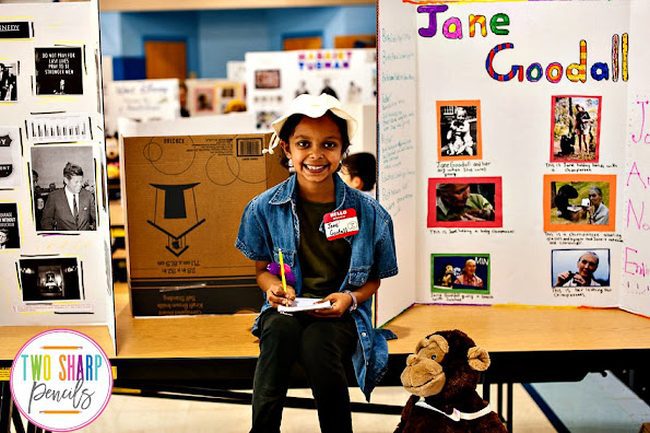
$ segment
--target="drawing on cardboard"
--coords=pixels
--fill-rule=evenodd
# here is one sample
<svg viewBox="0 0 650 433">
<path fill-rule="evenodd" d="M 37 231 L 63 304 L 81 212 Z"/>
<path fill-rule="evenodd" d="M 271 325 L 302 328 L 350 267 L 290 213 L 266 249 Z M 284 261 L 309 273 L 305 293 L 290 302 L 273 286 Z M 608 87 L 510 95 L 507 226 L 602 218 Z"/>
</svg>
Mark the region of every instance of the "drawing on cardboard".
<svg viewBox="0 0 650 433">
<path fill-rule="evenodd" d="M 164 247 L 175 256 L 178 257 L 184 253 L 189 247 L 186 237 L 191 232 L 206 221 L 206 218 L 199 219 L 196 201 L 195 202 L 194 188 L 201 183 L 192 183 L 190 184 L 175 185 L 149 184 L 155 189 L 154 202 L 154 215 L 153 220 L 146 220 L 149 224 L 166 235 L 167 235 L 167 245 Z M 161 201 L 158 200 L 159 192 L 161 192 L 163 197 Z M 162 202 L 162 206 L 158 205 Z"/>
</svg>

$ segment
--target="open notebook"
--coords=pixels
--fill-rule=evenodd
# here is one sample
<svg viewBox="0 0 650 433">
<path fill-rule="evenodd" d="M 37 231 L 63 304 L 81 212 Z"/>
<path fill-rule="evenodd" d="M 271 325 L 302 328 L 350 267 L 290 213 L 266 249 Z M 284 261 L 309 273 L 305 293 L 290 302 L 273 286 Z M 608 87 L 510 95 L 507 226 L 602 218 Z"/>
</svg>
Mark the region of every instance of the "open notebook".
<svg viewBox="0 0 650 433">
<path fill-rule="evenodd" d="M 288 306 L 278 306 L 278 311 L 282 313 L 288 313 L 305 311 L 309 311 L 321 309 L 328 309 L 332 308 L 332 304 L 328 301 L 319 303 L 322 299 L 315 298 L 311 298 L 297 297 L 294 301 L 292 305 Z"/>
</svg>

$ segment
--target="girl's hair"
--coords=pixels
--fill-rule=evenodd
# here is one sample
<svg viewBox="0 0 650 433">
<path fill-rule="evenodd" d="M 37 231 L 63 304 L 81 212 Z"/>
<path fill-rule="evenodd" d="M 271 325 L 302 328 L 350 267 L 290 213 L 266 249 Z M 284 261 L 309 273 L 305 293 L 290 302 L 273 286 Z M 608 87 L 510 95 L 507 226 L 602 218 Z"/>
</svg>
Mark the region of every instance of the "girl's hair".
<svg viewBox="0 0 650 433">
<path fill-rule="evenodd" d="M 342 154 L 343 156 L 351 144 L 349 138 L 347 121 L 337 116 L 329 110 L 321 117 L 329 117 L 337 126 L 341 135 L 342 141 Z M 298 113 L 289 116 L 283 125 L 278 136 L 284 142 L 288 144 L 291 136 L 302 119 L 307 116 Z M 283 153 L 281 163 L 285 168 L 289 167 L 287 155 Z"/>
<path fill-rule="evenodd" d="M 360 152 L 348 156 L 344 159 L 342 164 L 346 167 L 350 177 L 359 177 L 363 182 L 363 191 L 371 191 L 374 187 L 376 182 L 377 168 L 377 164 L 375 156 L 370 153 L 364 152 Z"/>
</svg>

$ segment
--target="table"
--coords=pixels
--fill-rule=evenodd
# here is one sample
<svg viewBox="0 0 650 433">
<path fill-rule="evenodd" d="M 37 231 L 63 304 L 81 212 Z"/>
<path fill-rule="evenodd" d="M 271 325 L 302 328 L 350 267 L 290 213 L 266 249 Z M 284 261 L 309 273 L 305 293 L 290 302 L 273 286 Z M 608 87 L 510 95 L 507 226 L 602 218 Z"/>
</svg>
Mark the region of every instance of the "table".
<svg viewBox="0 0 650 433">
<path fill-rule="evenodd" d="M 385 325 L 397 334 L 398 339 L 389 341 L 389 371 L 381 385 L 399 386 L 399 375 L 404 368 L 406 359 L 421 338 L 437 330 L 461 329 L 491 353 L 492 365 L 485 375 L 485 384 L 505 384 L 556 381 L 579 381 L 588 373 L 620 368 L 637 369 L 650 366 L 650 319 L 615 309 L 574 308 L 570 307 L 535 307 L 518 305 L 496 306 L 466 306 L 414 305 Z M 257 339 L 249 333 L 255 314 L 158 318 L 135 318 L 131 316 L 128 290 L 125 284 L 116 284 L 117 356 L 112 355 L 112 364 L 117 367 L 116 386 L 132 387 L 149 391 L 191 389 L 204 396 L 222 401 L 241 402 L 242 395 L 228 390 L 250 389 L 258 350 Z M 0 327 L 0 366 L 7 367 L 24 342 L 45 327 Z M 110 355 L 112 345 L 107 331 L 97 327 L 74 328 L 93 336 Z M 511 388 L 507 388 L 508 403 L 506 421 L 512 421 Z M 291 386 L 304 386 L 304 377 L 296 375 Z M 503 396 L 498 392 L 499 408 Z M 392 409 L 380 406 L 379 411 Z"/>
</svg>

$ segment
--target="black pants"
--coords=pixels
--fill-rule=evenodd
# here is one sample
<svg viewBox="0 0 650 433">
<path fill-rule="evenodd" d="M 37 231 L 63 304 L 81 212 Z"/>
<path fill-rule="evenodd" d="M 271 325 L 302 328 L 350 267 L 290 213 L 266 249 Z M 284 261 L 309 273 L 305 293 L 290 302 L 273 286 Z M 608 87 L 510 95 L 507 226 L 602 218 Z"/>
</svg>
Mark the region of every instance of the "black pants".
<svg viewBox="0 0 650 433">
<path fill-rule="evenodd" d="M 253 425 L 250 433 L 279 433 L 283 406 L 286 395 L 291 368 L 296 361 L 300 362 L 307 375 L 317 407 L 320 426 L 322 433 L 345 433 L 352 432 L 351 412 L 346 371 L 357 343 L 357 334 L 354 319 L 347 314 L 341 319 L 320 319 L 301 313 L 290 316 L 278 313 L 277 310 L 267 310 L 260 319 L 260 354 L 255 371 L 253 395 Z"/>
</svg>

